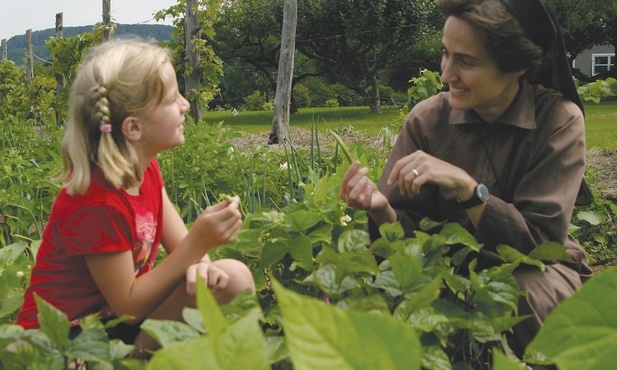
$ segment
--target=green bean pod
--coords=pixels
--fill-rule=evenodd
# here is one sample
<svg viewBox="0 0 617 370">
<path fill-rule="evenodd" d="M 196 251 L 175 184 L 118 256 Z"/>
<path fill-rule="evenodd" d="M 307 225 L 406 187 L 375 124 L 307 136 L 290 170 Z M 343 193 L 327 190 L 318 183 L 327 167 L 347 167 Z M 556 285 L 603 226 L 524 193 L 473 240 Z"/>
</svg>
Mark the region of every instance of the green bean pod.
<svg viewBox="0 0 617 370">
<path fill-rule="evenodd" d="M 330 130 L 329 132 L 332 137 L 333 137 L 340 147 L 344 155 L 350 164 L 354 161 L 350 153 L 345 144 L 342 140 L 335 132 Z"/>
</svg>

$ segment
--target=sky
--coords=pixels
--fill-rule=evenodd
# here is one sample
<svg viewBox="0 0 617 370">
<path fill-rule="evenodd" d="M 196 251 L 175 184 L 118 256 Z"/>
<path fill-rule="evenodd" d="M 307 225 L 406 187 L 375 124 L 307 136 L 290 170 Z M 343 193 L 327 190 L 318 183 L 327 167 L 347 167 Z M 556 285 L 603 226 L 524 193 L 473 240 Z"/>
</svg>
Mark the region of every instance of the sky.
<svg viewBox="0 0 617 370">
<path fill-rule="evenodd" d="M 25 34 L 28 29 L 32 29 L 33 32 L 50 28 L 55 28 L 56 13 L 63 13 L 63 27 L 93 25 L 98 22 L 102 22 L 102 0 L 0 0 L 0 39 L 9 39 L 16 35 Z M 157 22 L 153 20 L 153 14 L 160 10 L 168 8 L 177 3 L 177 0 L 110 0 L 111 15 L 112 21 L 121 24 L 172 24 L 169 18 L 164 22 Z"/>
</svg>

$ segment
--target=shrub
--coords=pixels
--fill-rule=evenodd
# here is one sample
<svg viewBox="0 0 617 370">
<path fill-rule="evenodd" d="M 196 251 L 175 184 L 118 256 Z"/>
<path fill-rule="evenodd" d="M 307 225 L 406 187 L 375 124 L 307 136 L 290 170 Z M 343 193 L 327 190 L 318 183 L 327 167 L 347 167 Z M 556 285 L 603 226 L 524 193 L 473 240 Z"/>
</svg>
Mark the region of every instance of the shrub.
<svg viewBox="0 0 617 370">
<path fill-rule="evenodd" d="M 332 108 L 339 107 L 339 103 L 338 100 L 334 99 L 327 99 L 325 103 L 325 107 Z"/>
<path fill-rule="evenodd" d="M 303 108 L 310 107 L 312 102 L 311 94 L 310 90 L 307 86 L 303 85 L 296 85 L 293 89 L 293 98 L 295 103 L 298 108 Z"/>
<path fill-rule="evenodd" d="M 244 98 L 245 103 L 245 109 L 253 111 L 263 110 L 267 110 L 267 104 L 268 103 L 266 93 L 256 90 L 250 95 Z"/>
</svg>

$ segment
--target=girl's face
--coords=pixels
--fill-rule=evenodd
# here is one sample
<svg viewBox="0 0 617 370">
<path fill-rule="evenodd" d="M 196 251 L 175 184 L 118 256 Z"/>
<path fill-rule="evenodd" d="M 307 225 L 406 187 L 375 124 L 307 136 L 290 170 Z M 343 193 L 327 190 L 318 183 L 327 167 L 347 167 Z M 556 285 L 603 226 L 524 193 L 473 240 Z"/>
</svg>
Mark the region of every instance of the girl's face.
<svg viewBox="0 0 617 370">
<path fill-rule="evenodd" d="M 449 103 L 454 109 L 463 110 L 474 109 L 486 122 L 494 122 L 503 114 L 513 101 L 519 89 L 518 79 L 526 71 L 503 72 L 499 69 L 495 61 L 489 54 L 485 47 L 482 35 L 468 23 L 456 17 L 450 16 L 445 23 L 442 42 L 443 46 L 443 54 L 441 64 L 443 82 L 450 86 Z"/>
<path fill-rule="evenodd" d="M 163 71 L 167 76 L 171 82 L 170 88 L 159 105 L 145 116 L 145 135 L 142 142 L 145 149 L 153 155 L 167 149 L 173 148 L 184 143 L 184 128 L 183 124 L 186 112 L 190 109 L 190 103 L 180 94 L 174 69 L 171 63 L 167 62 L 164 67 Z"/>
</svg>

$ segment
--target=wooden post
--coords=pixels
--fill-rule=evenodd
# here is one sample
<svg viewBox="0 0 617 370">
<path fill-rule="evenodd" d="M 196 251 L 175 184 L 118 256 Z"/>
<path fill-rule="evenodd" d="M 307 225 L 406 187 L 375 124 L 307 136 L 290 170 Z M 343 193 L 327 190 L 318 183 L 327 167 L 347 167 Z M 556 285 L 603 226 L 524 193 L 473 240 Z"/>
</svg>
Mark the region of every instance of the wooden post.
<svg viewBox="0 0 617 370">
<path fill-rule="evenodd" d="M 61 109 L 58 108 L 61 106 L 62 96 L 66 86 L 66 79 L 64 73 L 56 72 L 55 77 L 57 85 L 56 98 L 56 103 L 57 101 L 55 112 L 56 120 L 56 124 L 62 127 L 64 119 L 61 114 Z M 56 28 L 55 37 L 59 38 L 63 38 L 63 13 L 56 13 Z"/>
<path fill-rule="evenodd" d="M 57 84 L 57 92 L 56 96 L 60 97 L 64 90 L 66 83 L 64 74 L 60 73 L 56 73 L 55 76 Z M 55 37 L 59 38 L 63 38 L 63 13 L 56 13 L 56 28 Z"/>
<path fill-rule="evenodd" d="M 103 23 L 103 39 L 106 40 L 110 40 L 111 36 L 111 26 L 110 7 L 111 9 L 110 2 L 112 0 L 103 0 L 102 7 L 103 15 L 102 13 Z"/>
<path fill-rule="evenodd" d="M 26 44 L 27 42 L 26 49 L 26 79 L 27 85 L 31 83 L 34 76 L 34 65 L 33 56 L 32 33 L 32 29 L 28 29 L 26 32 Z"/>
<path fill-rule="evenodd" d="M 6 39 L 2 39 L 1 43 L 2 53 L 2 58 L 1 60 L 3 61 L 8 59 L 7 42 L 7 40 Z"/>
<path fill-rule="evenodd" d="M 195 45 L 194 40 L 199 40 L 201 36 L 201 26 L 199 21 L 197 5 L 198 0 L 186 0 L 185 29 L 185 50 L 187 66 L 187 70 L 190 70 L 190 73 L 185 73 L 185 95 L 188 99 L 190 103 L 190 113 L 193 119 L 196 124 L 201 121 L 202 114 L 199 106 L 200 86 L 200 73 L 199 69 L 200 59 L 199 49 Z"/>
</svg>

